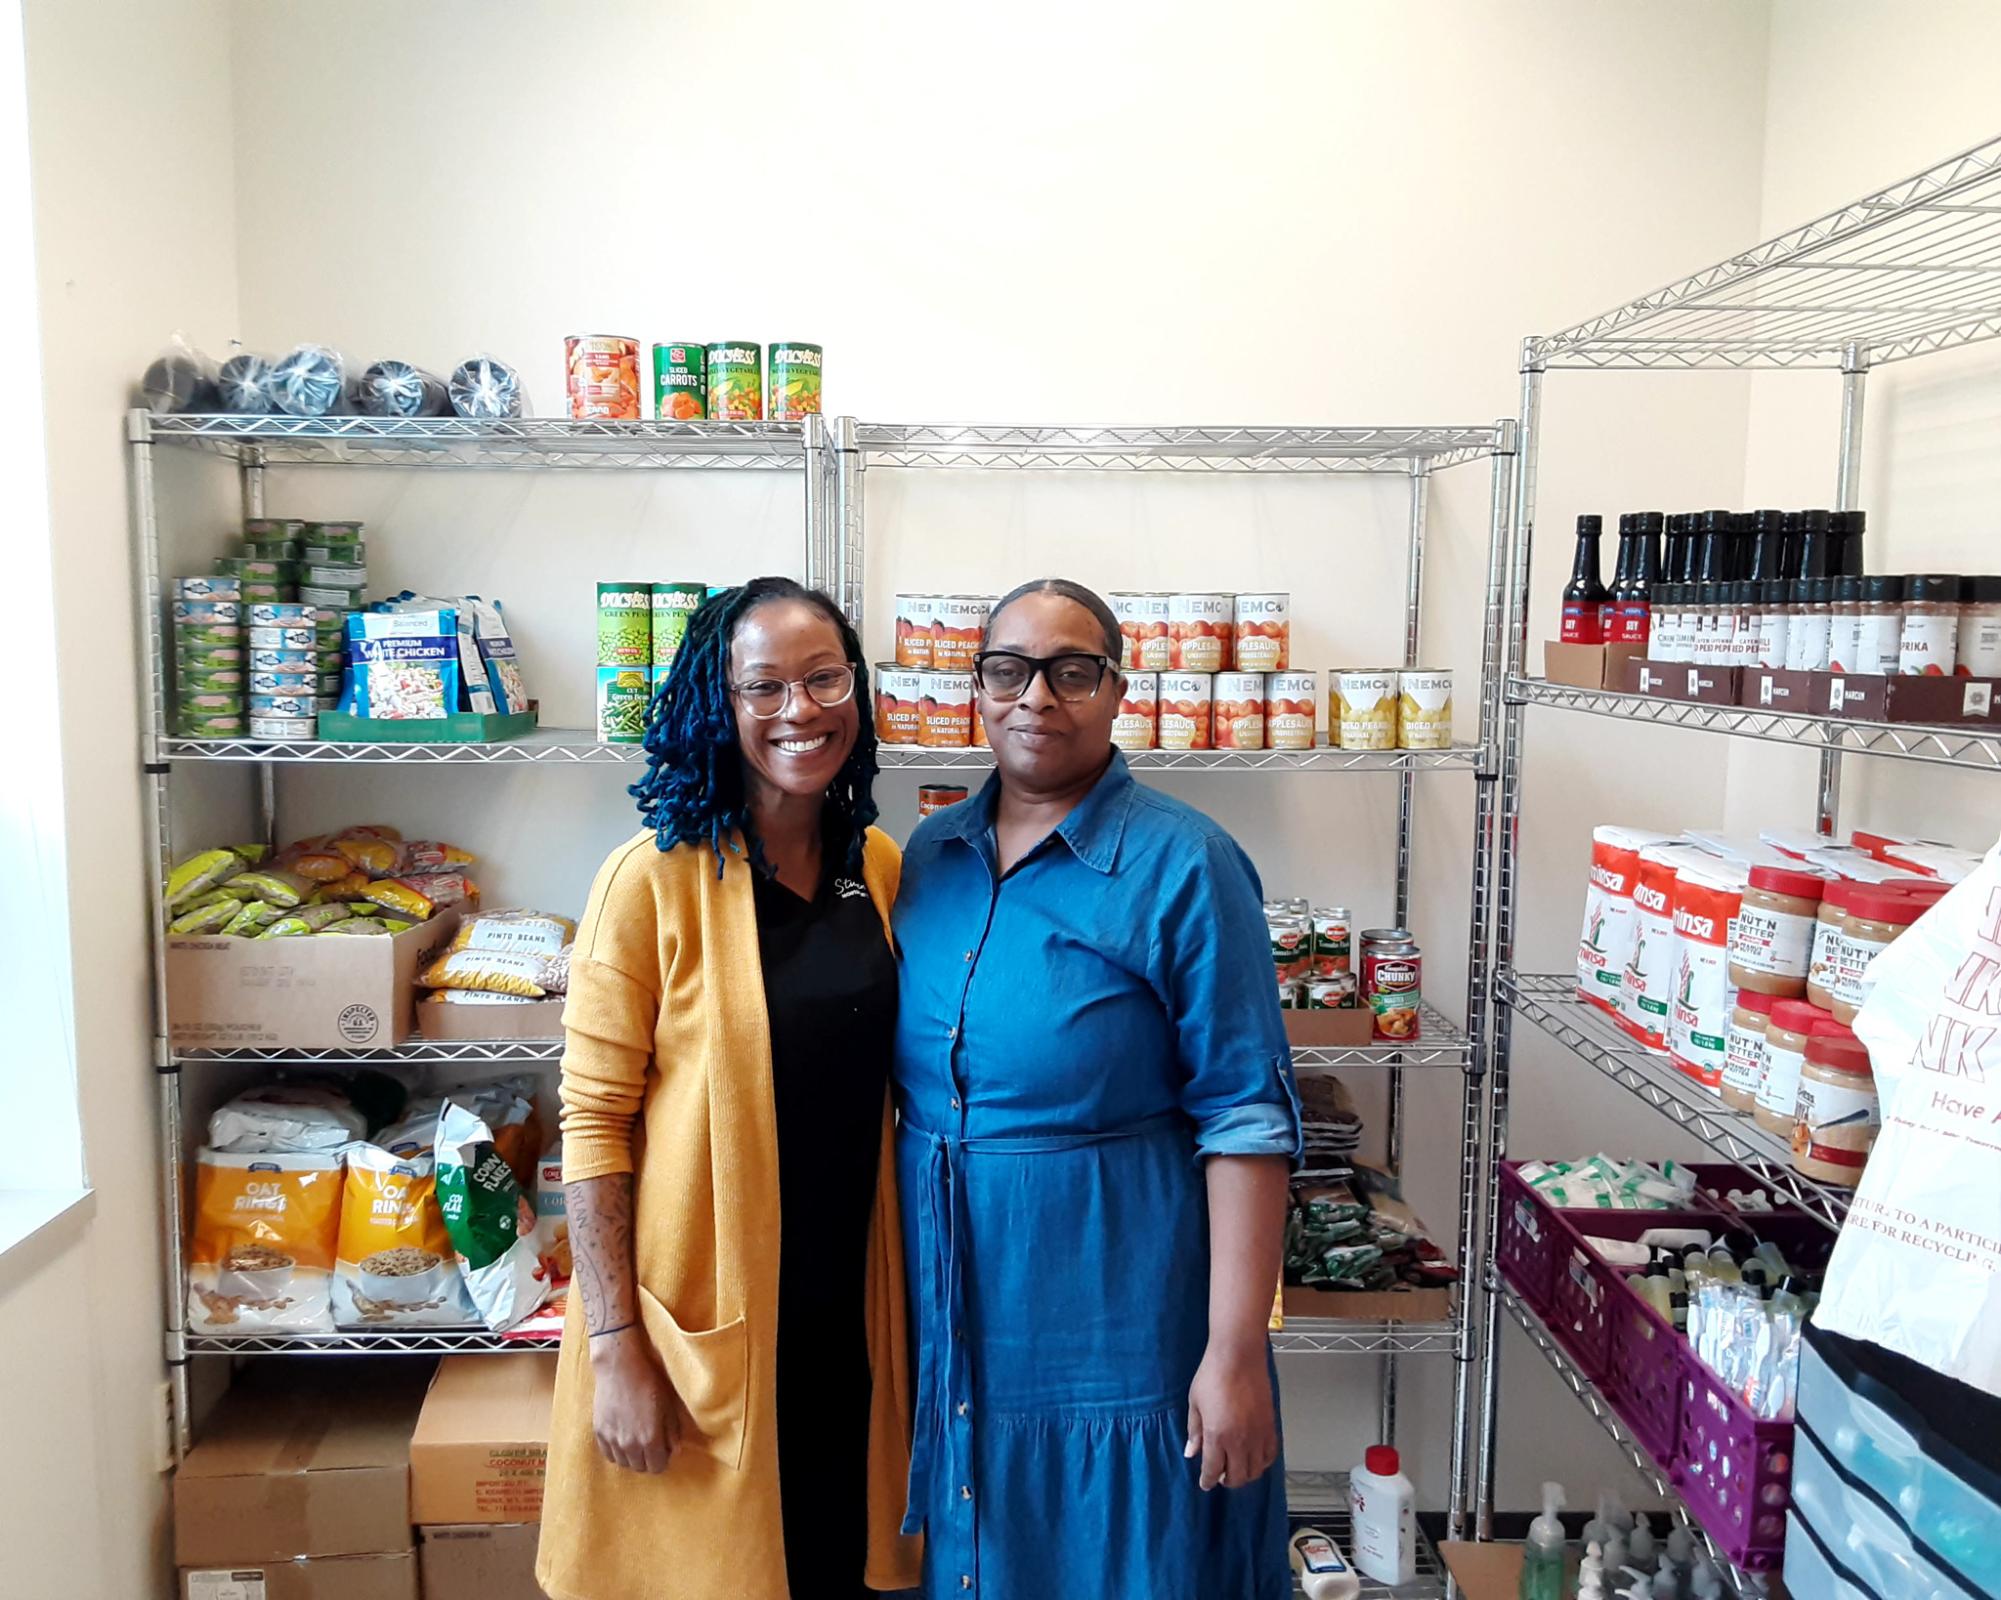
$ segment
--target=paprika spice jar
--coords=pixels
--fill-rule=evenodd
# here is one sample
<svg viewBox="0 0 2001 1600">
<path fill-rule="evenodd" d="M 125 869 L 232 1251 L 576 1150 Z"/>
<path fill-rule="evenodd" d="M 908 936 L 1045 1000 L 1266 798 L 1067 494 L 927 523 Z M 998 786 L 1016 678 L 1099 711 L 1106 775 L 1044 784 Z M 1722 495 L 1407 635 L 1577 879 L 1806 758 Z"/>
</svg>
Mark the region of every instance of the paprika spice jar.
<svg viewBox="0 0 2001 1600">
<path fill-rule="evenodd" d="M 1731 925 L 1728 977 L 1739 989 L 1788 998 L 1805 995 L 1816 920 L 1827 881 L 1811 872 L 1773 866 L 1751 867 L 1738 914 Z"/>
<path fill-rule="evenodd" d="M 1818 1032 L 1808 1040 L 1797 1096 L 1796 1121 L 1792 1136 L 1792 1161 L 1796 1171 L 1816 1182 L 1851 1188 L 1857 1183 L 1881 1127 L 1881 1112 L 1868 1050 L 1849 1028 L 1839 1027 Z"/>
<path fill-rule="evenodd" d="M 1778 997 L 1746 988 L 1738 989 L 1727 1038 L 1725 1062 L 1719 1092 L 1724 1103 L 1738 1111 L 1752 1112 L 1764 1077 L 1768 1049 L 1767 1032 L 1773 1009 L 1779 1002 Z"/>
<path fill-rule="evenodd" d="M 1841 1028 L 1828 1013 L 1801 1000 L 1781 1000 L 1774 1005 L 1767 1025 L 1765 1067 L 1752 1110 L 1754 1122 L 1768 1131 L 1789 1138 L 1796 1122 L 1798 1092 L 1807 1046 L 1822 1030 Z"/>
</svg>

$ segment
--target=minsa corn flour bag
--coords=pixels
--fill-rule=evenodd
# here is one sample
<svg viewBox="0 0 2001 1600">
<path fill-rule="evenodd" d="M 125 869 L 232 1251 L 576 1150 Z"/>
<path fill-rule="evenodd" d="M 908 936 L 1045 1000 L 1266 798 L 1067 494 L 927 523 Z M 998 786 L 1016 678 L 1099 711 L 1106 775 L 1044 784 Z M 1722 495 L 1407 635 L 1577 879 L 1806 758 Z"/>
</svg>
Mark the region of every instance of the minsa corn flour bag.
<svg viewBox="0 0 2001 1600">
<path fill-rule="evenodd" d="M 190 1250 L 188 1319 L 191 1332 L 229 1336 L 275 1332 L 324 1333 L 333 1331 L 329 1284 L 336 1252 L 343 1178 L 341 1158 L 333 1153 L 273 1153 L 231 1154 L 203 1148 L 197 1158 L 194 1231 Z"/>
<path fill-rule="evenodd" d="M 347 1169 L 332 1290 L 335 1322 L 342 1328 L 475 1325 L 480 1321 L 468 1296 L 437 1198 L 432 1150 L 399 1153 L 373 1144 L 355 1143 L 346 1150 Z"/>
</svg>

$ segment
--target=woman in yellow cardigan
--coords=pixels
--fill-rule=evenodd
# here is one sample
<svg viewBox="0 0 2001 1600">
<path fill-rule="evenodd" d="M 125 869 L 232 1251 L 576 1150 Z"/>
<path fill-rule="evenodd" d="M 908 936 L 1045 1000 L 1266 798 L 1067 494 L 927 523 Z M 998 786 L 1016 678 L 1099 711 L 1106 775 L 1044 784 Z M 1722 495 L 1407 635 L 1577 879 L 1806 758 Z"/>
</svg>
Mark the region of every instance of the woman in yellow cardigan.
<svg viewBox="0 0 2001 1600">
<path fill-rule="evenodd" d="M 875 749 L 864 659 L 853 629 L 828 598 L 784 579 L 761 578 L 698 609 L 646 726 L 648 776 L 634 787 L 647 827 L 600 868 L 578 935 L 567 1006 L 562 1086 L 565 1174 L 576 1277 L 561 1351 L 537 1577 L 554 1600 L 782 1600 L 914 1587 L 919 1545 L 899 1535 L 910 1455 L 910 1402 L 898 1212 L 886 1093 L 898 984 L 886 926 L 901 867 L 897 847 L 872 826 Z"/>
</svg>

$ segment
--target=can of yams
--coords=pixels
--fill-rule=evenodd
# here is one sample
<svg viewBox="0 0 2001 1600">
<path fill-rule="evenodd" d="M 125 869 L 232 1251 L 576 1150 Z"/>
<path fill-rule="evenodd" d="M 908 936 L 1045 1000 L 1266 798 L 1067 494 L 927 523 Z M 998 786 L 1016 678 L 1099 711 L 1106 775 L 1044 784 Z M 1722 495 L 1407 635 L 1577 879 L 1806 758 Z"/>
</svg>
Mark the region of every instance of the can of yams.
<svg viewBox="0 0 2001 1600">
<path fill-rule="evenodd" d="M 1318 695 L 1317 676 L 1313 671 L 1268 673 L 1265 680 L 1267 747 L 1274 750 L 1312 749 L 1315 743 Z"/>
<path fill-rule="evenodd" d="M 1128 751 L 1142 751 L 1154 748 L 1156 743 L 1159 708 L 1159 673 L 1137 670 L 1125 672 L 1125 687 L 1112 725 L 1111 740 L 1116 747 Z"/>
<path fill-rule="evenodd" d="M 1211 724 L 1213 700 L 1212 674 L 1169 671 L 1159 674 L 1158 703 L 1158 747 L 1164 750 L 1205 750 L 1211 748 Z"/>
<path fill-rule="evenodd" d="M 1285 593 L 1235 595 L 1233 651 L 1235 671 L 1278 673 L 1289 669 L 1289 630 L 1290 596 Z"/>
<path fill-rule="evenodd" d="M 884 745 L 916 745 L 919 741 L 919 702 L 922 689 L 923 673 L 894 663 L 879 663 L 875 670 L 875 716 L 877 741 Z"/>
<path fill-rule="evenodd" d="M 1217 674 L 1214 681 L 1212 720 L 1214 748 L 1222 750 L 1259 751 L 1265 746 L 1264 676 L 1260 673 L 1229 671 Z"/>
<path fill-rule="evenodd" d="M 935 594 L 909 593 L 896 595 L 894 601 L 895 658 L 898 664 L 906 667 L 929 670 L 933 665 L 933 628 L 939 596 Z"/>
<path fill-rule="evenodd" d="M 1233 669 L 1232 639 L 1234 620 L 1234 596 L 1221 593 L 1179 593 L 1168 597 L 1168 630 L 1171 641 L 1172 668 L 1186 672 L 1219 672 Z"/>
<path fill-rule="evenodd" d="M 931 665 L 936 670 L 946 672 L 970 672 L 984 633 L 993 602 L 990 597 L 965 595 L 942 595 L 935 597 L 931 627 Z"/>
<path fill-rule="evenodd" d="M 917 743 L 925 748 L 964 748 L 969 746 L 972 703 L 972 681 L 969 673 L 932 671 L 920 674 Z"/>
<path fill-rule="evenodd" d="M 621 336 L 573 335 L 565 338 L 567 385 L 570 416 L 578 420 L 638 420 L 641 416 L 640 344 L 636 339 Z"/>
<path fill-rule="evenodd" d="M 966 786 L 956 785 L 935 784 L 919 786 L 917 798 L 919 818 L 924 818 L 966 799 L 969 792 Z"/>
</svg>

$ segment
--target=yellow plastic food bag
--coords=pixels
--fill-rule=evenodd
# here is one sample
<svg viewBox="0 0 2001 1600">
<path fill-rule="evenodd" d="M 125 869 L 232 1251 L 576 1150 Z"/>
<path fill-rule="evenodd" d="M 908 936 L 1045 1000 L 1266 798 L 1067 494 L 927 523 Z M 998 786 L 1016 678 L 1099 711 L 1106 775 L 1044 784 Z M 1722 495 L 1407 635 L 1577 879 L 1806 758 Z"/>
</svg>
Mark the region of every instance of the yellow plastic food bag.
<svg viewBox="0 0 2001 1600">
<path fill-rule="evenodd" d="M 295 907 L 313 891 L 313 882 L 302 875 L 279 868 L 259 868 L 240 871 L 224 882 L 223 887 L 239 893 L 246 899 L 256 899 L 281 908 Z"/>
<path fill-rule="evenodd" d="M 478 888 L 460 872 L 427 874 L 411 879 L 381 879 L 370 884 L 366 894 L 368 900 L 388 910 L 417 921 L 427 920 L 438 910 L 460 905 L 478 906 Z"/>
<path fill-rule="evenodd" d="M 192 936 L 223 931 L 243 908 L 243 902 L 234 898 L 226 898 L 176 916 L 168 925 L 169 934 L 180 936 Z"/>
<path fill-rule="evenodd" d="M 349 908 L 344 904 L 323 904 L 302 907 L 289 911 L 268 926 L 258 937 L 264 939 L 291 937 L 317 933 L 351 916 Z"/>
<path fill-rule="evenodd" d="M 218 886 L 244 866 L 243 858 L 230 849 L 212 849 L 188 858 L 171 869 L 165 888 L 166 903 L 170 909 L 181 909 L 185 902 L 207 890 Z"/>
<path fill-rule="evenodd" d="M 192 1331 L 228 1335 L 278 1331 L 313 1333 L 333 1331 L 329 1281 L 335 1259 L 343 1168 L 337 1154 L 225 1154 L 204 1148 L 197 1160 L 194 1228 L 189 1260 L 189 1325 Z"/>
<path fill-rule="evenodd" d="M 437 1199 L 432 1151 L 397 1154 L 373 1144 L 354 1144 L 346 1149 L 347 1170 L 332 1291 L 335 1323 L 344 1328 L 475 1325 L 479 1320 L 469 1299 Z"/>
</svg>

